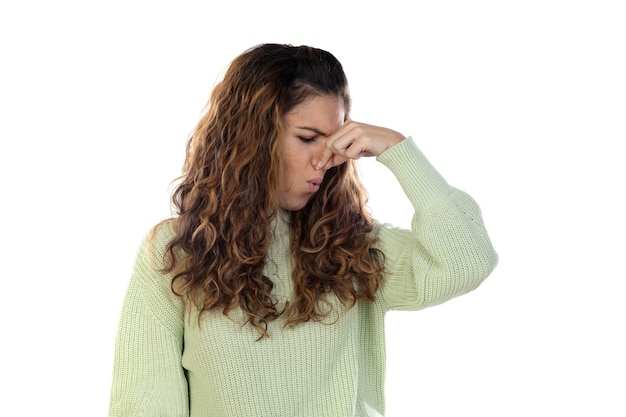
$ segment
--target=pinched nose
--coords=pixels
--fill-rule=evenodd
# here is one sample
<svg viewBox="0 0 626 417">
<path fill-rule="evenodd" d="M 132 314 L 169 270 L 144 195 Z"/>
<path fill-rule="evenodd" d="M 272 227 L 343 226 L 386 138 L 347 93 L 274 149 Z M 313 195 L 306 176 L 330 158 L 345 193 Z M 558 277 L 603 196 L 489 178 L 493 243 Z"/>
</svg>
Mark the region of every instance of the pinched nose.
<svg viewBox="0 0 626 417">
<path fill-rule="evenodd" d="M 330 159 L 325 162 L 325 164 L 321 159 L 317 159 L 313 161 L 313 165 L 316 170 L 324 170 L 324 171 L 330 168 Z"/>
<path fill-rule="evenodd" d="M 340 165 L 350 159 L 336 154 L 331 154 L 326 160 L 322 159 L 318 159 L 314 160 L 313 164 L 316 170 L 327 170 L 333 167 Z"/>
</svg>

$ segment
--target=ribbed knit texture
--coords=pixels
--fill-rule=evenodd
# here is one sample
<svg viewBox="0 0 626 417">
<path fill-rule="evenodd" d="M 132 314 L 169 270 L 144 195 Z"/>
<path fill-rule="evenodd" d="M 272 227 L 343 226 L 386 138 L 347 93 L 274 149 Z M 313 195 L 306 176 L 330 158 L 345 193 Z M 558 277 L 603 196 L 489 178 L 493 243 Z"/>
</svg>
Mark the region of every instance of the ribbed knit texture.
<svg viewBox="0 0 626 417">
<path fill-rule="evenodd" d="M 170 290 L 170 278 L 156 271 L 161 265 L 165 246 L 172 236 L 170 226 L 162 226 L 152 241 L 145 240 L 139 252 L 123 307 L 116 346 L 113 383 L 109 413 L 111 417 L 149 416 L 234 417 L 368 417 L 384 415 L 384 382 L 385 358 L 384 315 L 389 310 L 415 310 L 438 304 L 476 288 L 496 266 L 497 258 L 484 228 L 478 206 L 468 195 L 449 186 L 420 152 L 410 137 L 378 157 L 396 176 L 416 210 L 410 231 L 379 224 L 375 229 L 386 257 L 386 277 L 375 302 L 359 301 L 355 307 L 342 314 L 336 323 L 307 322 L 292 328 L 283 328 L 282 318 L 270 323 L 269 337 L 256 342 L 258 334 L 237 311 L 227 318 L 218 310 L 204 314 L 199 327 L 194 316 L 184 315 L 184 304 Z M 280 215 L 273 225 L 275 239 L 269 254 L 265 273 L 275 282 L 275 293 L 282 303 L 292 298 L 291 263 L 289 245 L 289 226 Z"/>
</svg>

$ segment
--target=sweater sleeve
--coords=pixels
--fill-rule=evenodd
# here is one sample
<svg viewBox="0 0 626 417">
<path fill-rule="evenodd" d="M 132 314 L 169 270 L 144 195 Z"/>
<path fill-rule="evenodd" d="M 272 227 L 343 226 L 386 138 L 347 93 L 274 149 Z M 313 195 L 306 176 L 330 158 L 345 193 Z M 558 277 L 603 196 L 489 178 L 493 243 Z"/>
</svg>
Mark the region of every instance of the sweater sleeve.
<svg viewBox="0 0 626 417">
<path fill-rule="evenodd" d="M 483 224 L 479 207 L 469 195 L 448 185 L 417 147 L 410 137 L 380 154 L 377 159 L 389 168 L 396 177 L 415 210 L 410 231 L 385 225 L 377 225 L 380 247 L 385 255 L 386 274 L 379 295 L 387 310 L 416 310 L 442 303 L 450 299 L 473 290 L 488 276 L 495 267 L 498 259 Z"/>
<path fill-rule="evenodd" d="M 187 382 L 181 362 L 183 343 L 183 328 L 184 308 L 181 300 L 171 292 L 169 278 L 157 270 L 163 265 L 162 258 L 171 230 L 167 224 L 160 226 L 153 238 L 146 238 L 139 250 L 123 305 L 116 342 L 112 386 L 109 410 L 109 417 L 127 417 L 136 416 L 149 417 L 164 416 L 173 417 L 189 415 Z"/>
</svg>

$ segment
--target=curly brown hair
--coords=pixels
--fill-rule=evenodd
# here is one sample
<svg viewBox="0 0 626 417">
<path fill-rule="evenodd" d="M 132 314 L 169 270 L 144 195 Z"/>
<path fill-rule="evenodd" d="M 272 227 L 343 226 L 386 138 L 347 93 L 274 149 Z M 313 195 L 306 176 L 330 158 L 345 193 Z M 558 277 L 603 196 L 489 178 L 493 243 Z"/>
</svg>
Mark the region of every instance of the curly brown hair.
<svg viewBox="0 0 626 417">
<path fill-rule="evenodd" d="M 172 202 L 177 215 L 172 220 L 176 236 L 167 245 L 165 271 L 173 274 L 172 290 L 192 303 L 200 313 L 220 307 L 225 315 L 239 307 L 262 337 L 268 336 L 267 324 L 281 315 L 285 315 L 285 325 L 292 326 L 310 320 L 322 321 L 330 312 L 322 304 L 330 305 L 326 296 L 334 294 L 346 308 L 351 308 L 360 297 L 373 301 L 382 280 L 384 258 L 372 235 L 373 221 L 366 209 L 366 193 L 359 179 L 355 161 L 350 161 L 329 169 L 319 190 L 301 210 L 290 212 L 291 250 L 294 261 L 293 279 L 295 290 L 294 299 L 281 310 L 272 292 L 273 283 L 263 272 L 272 239 L 271 224 L 279 213 L 277 192 L 282 164 L 279 141 L 284 129 L 284 116 L 297 105 L 316 95 L 334 95 L 343 100 L 347 116 L 350 106 L 347 81 L 342 66 L 332 54 L 313 47 L 272 44 L 265 44 L 247 50 L 232 62 L 221 81 L 214 87 L 205 112 L 189 139 L 183 171 L 172 194 Z"/>
</svg>

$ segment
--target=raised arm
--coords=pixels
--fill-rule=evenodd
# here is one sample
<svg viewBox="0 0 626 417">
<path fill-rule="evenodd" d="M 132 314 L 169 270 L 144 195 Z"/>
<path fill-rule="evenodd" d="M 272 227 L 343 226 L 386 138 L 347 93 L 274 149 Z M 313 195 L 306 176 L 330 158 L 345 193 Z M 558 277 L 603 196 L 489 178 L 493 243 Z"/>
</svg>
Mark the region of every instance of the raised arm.
<svg viewBox="0 0 626 417">
<path fill-rule="evenodd" d="M 380 154 L 377 159 L 391 170 L 395 175 L 415 210 L 410 231 L 383 225 L 378 226 L 380 245 L 386 256 L 386 279 L 381 290 L 382 299 L 387 309 L 414 310 L 438 304 L 475 289 L 494 269 L 498 259 L 483 224 L 479 207 L 469 195 L 448 185 L 417 147 L 411 137 Z"/>
</svg>

